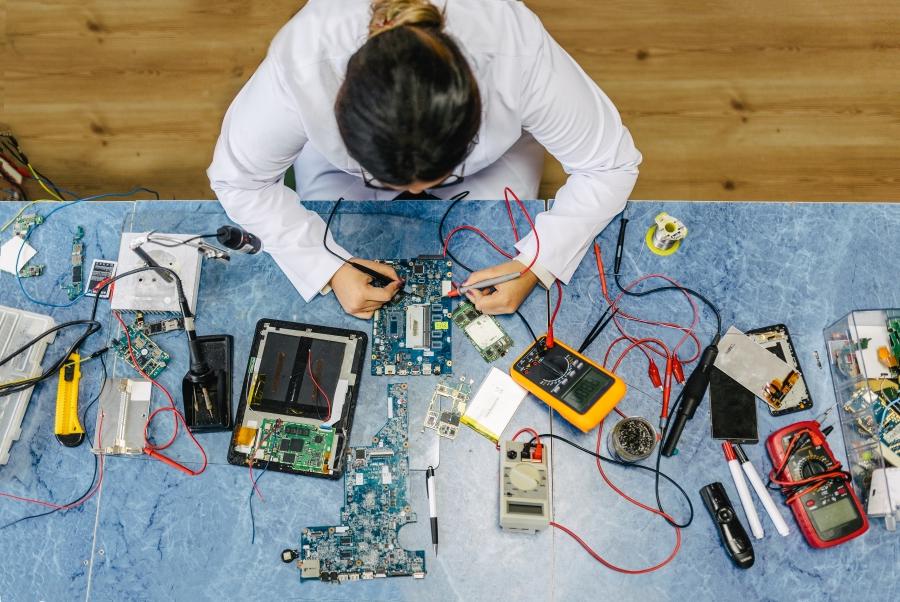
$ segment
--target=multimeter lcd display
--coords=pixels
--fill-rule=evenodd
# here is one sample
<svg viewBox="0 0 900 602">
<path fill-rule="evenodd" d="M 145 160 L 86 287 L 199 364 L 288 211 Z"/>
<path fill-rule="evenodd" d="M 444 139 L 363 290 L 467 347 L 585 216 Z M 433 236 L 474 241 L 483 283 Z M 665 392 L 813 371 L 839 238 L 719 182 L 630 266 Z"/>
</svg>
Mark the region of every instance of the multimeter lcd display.
<svg viewBox="0 0 900 602">
<path fill-rule="evenodd" d="M 589 370 L 582 375 L 568 390 L 561 398 L 564 402 L 576 411 L 583 414 L 609 387 L 613 383 L 613 379 L 601 372 L 594 370 Z"/>
<path fill-rule="evenodd" d="M 854 520 L 857 518 L 857 512 L 849 498 L 844 498 L 836 502 L 826 505 L 811 512 L 810 515 L 815 524 L 816 529 L 821 533 L 827 532 L 839 526 Z"/>
</svg>

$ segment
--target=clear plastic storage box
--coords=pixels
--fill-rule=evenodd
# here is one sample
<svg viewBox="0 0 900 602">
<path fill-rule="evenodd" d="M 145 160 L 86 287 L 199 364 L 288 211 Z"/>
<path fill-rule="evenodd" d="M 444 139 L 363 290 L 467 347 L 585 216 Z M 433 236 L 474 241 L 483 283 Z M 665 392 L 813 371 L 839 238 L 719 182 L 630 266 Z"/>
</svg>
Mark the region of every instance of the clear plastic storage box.
<svg viewBox="0 0 900 602">
<path fill-rule="evenodd" d="M 852 475 L 853 486 L 870 517 L 883 517 L 888 530 L 893 531 L 900 516 L 900 497 L 897 493 L 900 482 L 900 341 L 900 309 L 853 311 L 825 329 L 824 333 L 841 428 L 848 460 L 846 468 Z M 889 484 L 895 482 L 893 496 Z"/>
</svg>

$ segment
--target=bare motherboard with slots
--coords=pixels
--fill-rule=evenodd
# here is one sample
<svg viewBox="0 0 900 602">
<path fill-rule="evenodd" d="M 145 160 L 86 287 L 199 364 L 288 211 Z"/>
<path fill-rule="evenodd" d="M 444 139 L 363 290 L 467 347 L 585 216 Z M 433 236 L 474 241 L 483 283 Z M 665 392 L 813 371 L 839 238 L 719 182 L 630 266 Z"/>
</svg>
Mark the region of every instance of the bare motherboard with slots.
<svg viewBox="0 0 900 602">
<path fill-rule="evenodd" d="M 393 301 L 374 313 L 373 328 L 371 374 L 376 375 L 436 375 L 452 373 L 450 299 L 445 296 L 451 289 L 451 262 L 441 257 L 422 256 L 415 259 L 386 261 L 405 282 L 404 290 L 397 295 Z"/>
<path fill-rule="evenodd" d="M 425 552 L 405 550 L 399 543 L 399 531 L 404 525 L 416 521 L 416 515 L 411 509 L 408 498 L 409 463 L 408 450 L 408 386 L 404 383 L 388 385 L 388 421 L 374 437 L 370 446 L 352 447 L 347 450 L 344 484 L 345 497 L 339 525 L 310 527 L 303 530 L 297 564 L 301 572 L 301 581 L 316 580 L 335 583 L 396 576 L 425 577 Z"/>
</svg>

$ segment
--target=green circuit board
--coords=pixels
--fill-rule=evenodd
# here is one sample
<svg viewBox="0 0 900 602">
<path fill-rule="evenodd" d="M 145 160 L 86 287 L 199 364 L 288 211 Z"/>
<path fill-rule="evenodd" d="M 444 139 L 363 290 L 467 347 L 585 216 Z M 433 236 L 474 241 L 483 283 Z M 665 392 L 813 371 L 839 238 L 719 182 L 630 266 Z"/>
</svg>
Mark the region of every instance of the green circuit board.
<svg viewBox="0 0 900 602">
<path fill-rule="evenodd" d="M 71 283 L 63 286 L 66 291 L 69 300 L 73 301 L 84 293 L 83 277 L 84 259 L 84 229 L 80 226 L 78 226 L 72 240 L 71 261 Z"/>
<path fill-rule="evenodd" d="M 864 387 L 857 390 L 843 406 L 844 410 L 849 413 L 855 415 L 855 426 L 861 434 L 871 437 L 879 442 L 882 454 L 891 465 L 900 466 L 900 389 L 894 381 L 886 381 L 890 386 L 884 386 L 879 390 L 874 390 L 869 387 Z"/>
<path fill-rule="evenodd" d="M 24 214 L 14 220 L 13 225 L 13 234 L 19 236 L 25 236 L 30 229 L 43 223 L 45 218 L 40 214 Z"/>
<path fill-rule="evenodd" d="M 398 576 L 425 577 L 425 552 L 405 550 L 399 542 L 399 529 L 417 519 L 408 502 L 409 463 L 408 454 L 408 386 L 404 383 L 388 385 L 388 421 L 374 437 L 370 446 L 348 448 L 344 479 L 344 505 L 340 512 L 340 525 L 309 527 L 302 531 L 298 563 L 301 573 L 301 581 L 318 580 L 334 583 Z"/>
<path fill-rule="evenodd" d="M 513 341 L 500 324 L 497 319 L 492 316 L 479 312 L 472 303 L 465 301 L 458 305 L 450 316 L 456 326 L 461 329 L 486 362 L 492 362 L 504 356 L 513 345 Z"/>
<path fill-rule="evenodd" d="M 132 350 L 141 370 L 151 378 L 156 379 L 166 368 L 170 359 L 169 354 L 164 351 L 152 340 L 133 324 L 128 329 L 128 338 L 130 338 Z M 124 334 L 120 338 L 113 340 L 110 345 L 116 352 L 118 356 L 134 368 L 135 366 L 128 348 L 128 340 Z"/>
<path fill-rule="evenodd" d="M 333 430 L 308 424 L 287 422 L 274 434 L 267 439 L 261 450 L 262 457 L 259 461 L 277 462 L 288 466 L 295 470 L 323 474 L 330 474 L 329 467 L 335 435 Z M 261 433 L 268 433 L 274 426 L 276 421 L 272 419 L 263 419 Z"/>
</svg>

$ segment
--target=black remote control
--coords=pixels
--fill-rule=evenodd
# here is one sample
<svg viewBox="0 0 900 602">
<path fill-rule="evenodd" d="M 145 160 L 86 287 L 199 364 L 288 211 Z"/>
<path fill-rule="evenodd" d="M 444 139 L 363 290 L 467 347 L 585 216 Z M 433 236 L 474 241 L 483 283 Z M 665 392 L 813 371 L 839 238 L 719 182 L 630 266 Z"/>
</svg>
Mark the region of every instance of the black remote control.
<svg viewBox="0 0 900 602">
<path fill-rule="evenodd" d="M 715 482 L 700 488 L 700 494 L 703 501 L 718 529 L 720 537 L 728 555 L 738 567 L 746 569 L 751 567 L 754 562 L 754 555 L 751 542 L 744 528 L 738 519 L 733 507 L 723 485 L 719 482 Z"/>
</svg>

